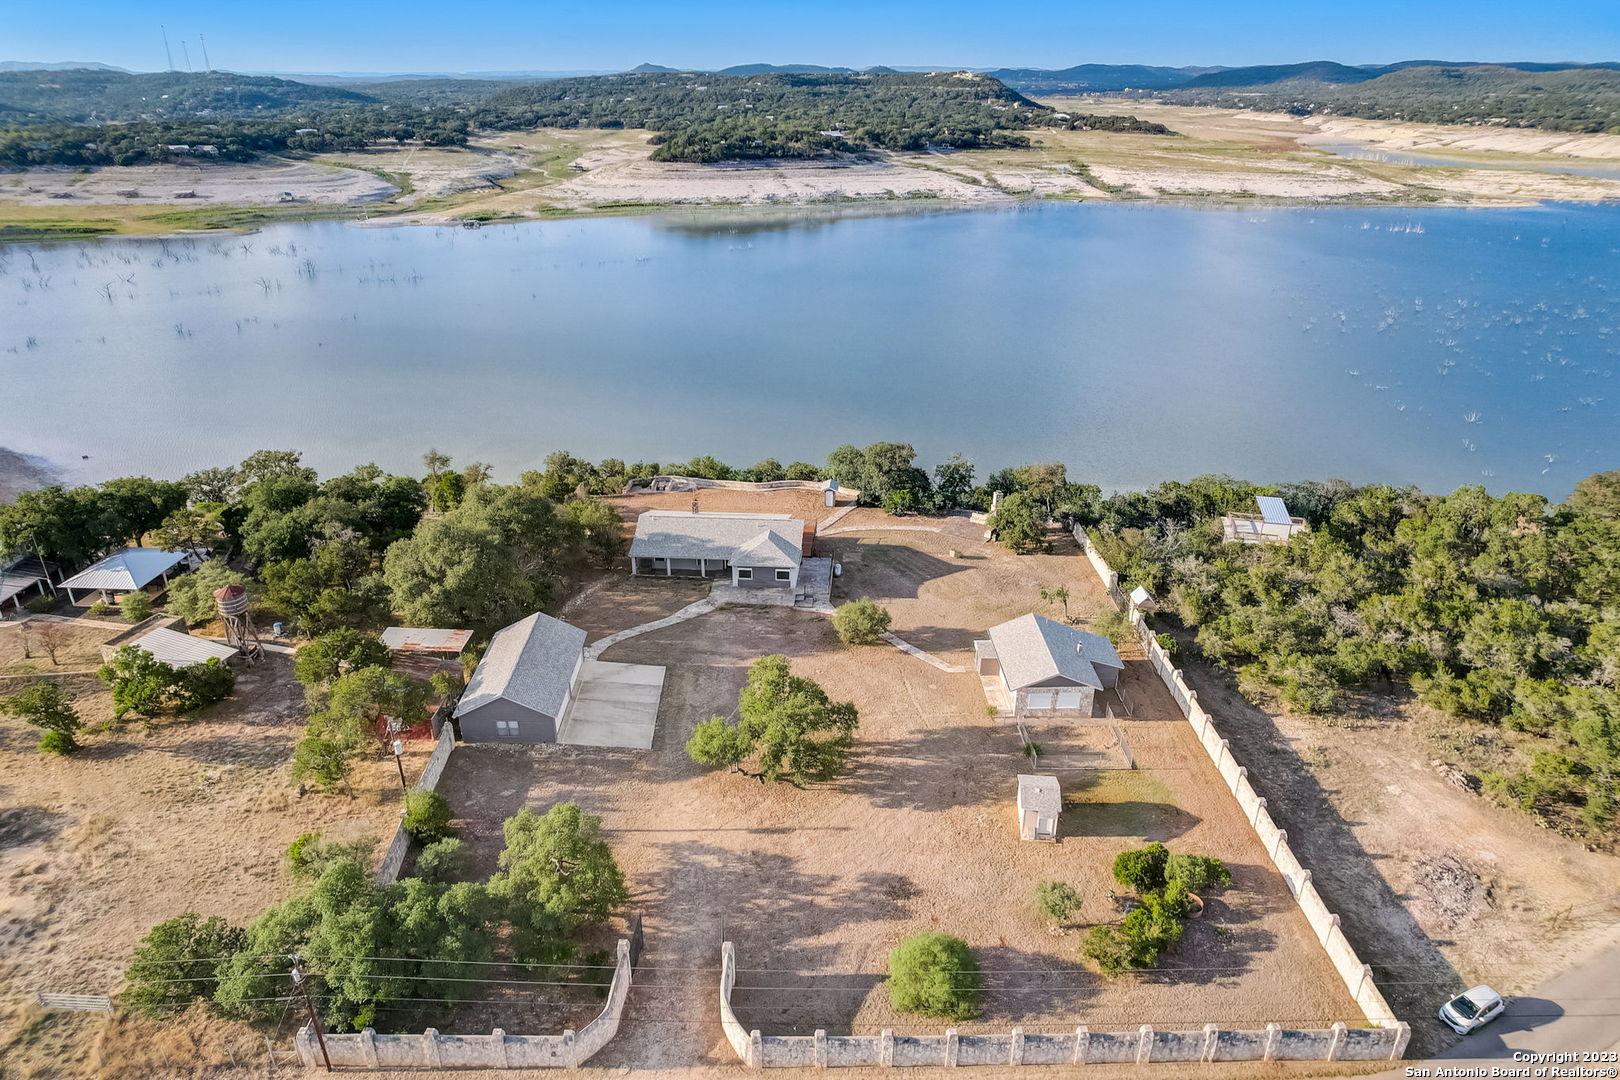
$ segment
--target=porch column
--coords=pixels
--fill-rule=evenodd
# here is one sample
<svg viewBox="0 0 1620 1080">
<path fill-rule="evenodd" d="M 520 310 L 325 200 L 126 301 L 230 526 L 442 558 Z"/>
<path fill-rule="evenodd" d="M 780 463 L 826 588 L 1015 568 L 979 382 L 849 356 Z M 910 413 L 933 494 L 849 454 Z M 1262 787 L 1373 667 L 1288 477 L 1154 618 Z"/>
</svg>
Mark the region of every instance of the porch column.
<svg viewBox="0 0 1620 1080">
<path fill-rule="evenodd" d="M 673 566 L 672 559 L 665 556 L 666 577 L 673 575 Z"/>
<path fill-rule="evenodd" d="M 68 593 L 70 605 L 76 606 L 76 597 L 75 597 L 72 589 L 66 589 L 67 593 Z"/>
<path fill-rule="evenodd" d="M 700 558 L 700 577 L 706 578 L 706 565 L 707 561 L 706 558 Z"/>
<path fill-rule="evenodd" d="M 630 563 L 630 572 L 631 576 L 637 576 L 638 572 L 638 561 L 637 557 L 631 556 L 629 561 Z"/>
</svg>

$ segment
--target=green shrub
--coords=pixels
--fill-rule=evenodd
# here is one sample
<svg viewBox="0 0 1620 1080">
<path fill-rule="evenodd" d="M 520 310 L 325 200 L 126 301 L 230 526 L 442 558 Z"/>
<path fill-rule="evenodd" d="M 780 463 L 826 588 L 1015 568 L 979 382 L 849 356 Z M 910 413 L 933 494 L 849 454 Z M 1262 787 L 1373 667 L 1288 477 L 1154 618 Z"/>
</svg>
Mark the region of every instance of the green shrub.
<svg viewBox="0 0 1620 1080">
<path fill-rule="evenodd" d="M 917 506 L 917 498 L 910 489 L 897 489 L 889 492 L 884 496 L 883 507 L 890 515 L 903 516 L 916 512 Z"/>
<path fill-rule="evenodd" d="M 168 610 L 194 626 L 209 622 L 218 616 L 213 593 L 218 589 L 230 584 L 251 585 L 251 579 L 245 575 L 228 569 L 223 559 L 213 559 L 206 562 L 197 570 L 174 579 L 168 584 Z"/>
<path fill-rule="evenodd" d="M 1159 646 L 1163 649 L 1166 654 L 1173 657 L 1178 654 L 1180 646 L 1176 638 L 1172 635 L 1168 633 L 1160 633 L 1155 635 L 1155 640 Z"/>
<path fill-rule="evenodd" d="M 891 623 L 891 616 L 886 610 L 870 598 L 863 597 L 839 606 L 835 611 L 833 619 L 835 629 L 843 643 L 854 645 L 866 645 L 875 644 L 882 640 L 881 635 L 888 630 Z"/>
<path fill-rule="evenodd" d="M 123 619 L 130 623 L 138 623 L 147 618 L 153 613 L 154 607 L 152 599 L 146 592 L 138 590 L 124 594 L 119 601 L 119 611 Z"/>
<path fill-rule="evenodd" d="M 347 628 L 340 628 L 320 635 L 297 651 L 294 662 L 294 674 L 305 687 L 331 683 L 340 677 L 370 667 L 391 668 L 393 653 L 375 636 Z"/>
<path fill-rule="evenodd" d="M 289 868 L 295 877 L 305 880 L 316 880 L 330 867 L 340 862 L 353 862 L 362 866 L 369 865 L 377 841 L 371 837 L 362 837 L 346 843 L 328 840 L 319 831 L 301 835 L 289 845 L 286 854 Z"/>
<path fill-rule="evenodd" d="M 322 791 L 332 791 L 346 782 L 351 768 L 350 748 L 345 742 L 317 734 L 310 734 L 301 739 L 293 751 L 292 778 L 301 782 L 306 781 Z"/>
<path fill-rule="evenodd" d="M 428 844 L 417 857 L 414 869 L 414 876 L 435 884 L 450 885 L 465 878 L 468 868 L 468 859 L 461 840 L 453 838 L 446 838 Z"/>
<path fill-rule="evenodd" d="M 42 594 L 29 599 L 24 605 L 29 612 L 36 614 L 50 613 L 60 606 L 61 602 L 60 598 L 54 595 Z"/>
<path fill-rule="evenodd" d="M 1036 909 L 1047 922 L 1063 925 L 1082 906 L 1082 899 L 1076 890 L 1067 883 L 1047 880 L 1039 882 L 1036 887 Z"/>
<path fill-rule="evenodd" d="M 1120 853 L 1116 858 L 1113 867 L 1113 877 L 1121 884 L 1141 893 L 1162 889 L 1165 883 L 1165 868 L 1169 853 L 1163 843 L 1153 842 L 1145 847 Z"/>
<path fill-rule="evenodd" d="M 1117 648 L 1136 639 L 1136 630 L 1126 613 L 1109 608 L 1092 619 L 1090 629 L 1094 632 L 1108 638 Z"/>
<path fill-rule="evenodd" d="M 981 970 L 966 942 L 944 933 L 926 932 L 909 937 L 890 953 L 888 985 L 892 1004 L 897 1010 L 946 1019 L 967 1020 L 977 1014 L 983 983 Z"/>
<path fill-rule="evenodd" d="M 124 1007 L 150 1016 L 180 1011 L 198 999 L 211 1000 L 221 971 L 228 959 L 245 947 L 246 933 L 216 916 L 205 919 L 190 911 L 153 927 L 138 946 L 125 973 L 126 986 L 119 998 Z"/>
<path fill-rule="evenodd" d="M 1230 885 L 1232 880 L 1230 871 L 1222 861 L 1216 858 L 1193 854 L 1178 853 L 1169 855 L 1164 865 L 1164 876 L 1166 883 L 1173 884 L 1180 883 L 1188 892 L 1199 893 Z"/>
<path fill-rule="evenodd" d="M 44 732 L 38 744 L 38 752 L 64 756 L 72 753 L 79 749 L 79 745 L 72 735 L 66 732 L 53 730 Z"/>
<path fill-rule="evenodd" d="M 406 832 L 419 842 L 428 843 L 444 838 L 451 832 L 450 823 L 453 815 L 448 802 L 440 793 L 414 788 L 406 794 L 404 815 L 402 825 Z"/>
<path fill-rule="evenodd" d="M 194 712 L 228 698 L 234 690 L 235 674 L 226 664 L 217 658 L 212 657 L 202 663 L 190 665 L 178 670 L 176 711 L 180 713 Z"/>
<path fill-rule="evenodd" d="M 1080 951 L 1083 957 L 1093 962 L 1101 975 L 1115 977 L 1132 969 L 1132 949 L 1124 936 L 1117 927 L 1100 925 L 1091 927 L 1082 943 Z"/>
<path fill-rule="evenodd" d="M 86 610 L 89 617 L 98 618 L 107 616 L 111 612 L 112 608 L 105 601 L 97 600 Z"/>
</svg>

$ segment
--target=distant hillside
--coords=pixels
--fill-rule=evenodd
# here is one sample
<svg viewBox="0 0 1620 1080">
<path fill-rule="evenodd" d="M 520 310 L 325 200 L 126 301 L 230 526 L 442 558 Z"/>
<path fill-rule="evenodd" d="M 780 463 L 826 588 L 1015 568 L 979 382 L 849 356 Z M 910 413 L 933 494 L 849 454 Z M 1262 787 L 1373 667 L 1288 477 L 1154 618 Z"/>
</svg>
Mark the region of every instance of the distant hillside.
<svg viewBox="0 0 1620 1080">
<path fill-rule="evenodd" d="M 965 74 L 762 74 L 752 75 L 639 73 L 545 82 L 506 90 L 486 101 L 482 116 L 508 126 L 646 128 L 658 132 L 654 157 L 661 160 L 712 161 L 746 158 L 799 157 L 872 148 L 919 150 L 931 144 L 959 147 L 1017 147 L 1029 144 L 1021 130 L 1057 123 L 1053 110 L 1031 101 L 991 77 Z"/>
<path fill-rule="evenodd" d="M 1210 87 L 1250 87 L 1300 80 L 1331 84 L 1363 82 L 1375 77 L 1383 71 L 1349 66 L 1330 61 L 1314 61 L 1305 63 L 1232 68 L 1197 76 L 1187 81 L 1185 85 L 1188 89 Z"/>
<path fill-rule="evenodd" d="M 516 85 L 527 85 L 521 81 L 504 79 L 415 78 L 369 82 L 355 81 L 344 84 L 345 88 L 375 101 L 406 104 L 425 107 L 454 107 L 482 102 Z"/>
<path fill-rule="evenodd" d="M 238 75 L 224 72 L 192 73 L 177 72 L 134 74 L 112 71 L 79 69 L 58 71 L 0 71 L 0 108 L 15 123 L 74 123 L 272 116 L 310 107 L 376 103 L 376 98 L 350 90 L 317 86 L 271 77 Z"/>
<path fill-rule="evenodd" d="M 1057 70 L 1033 69 L 996 69 L 989 74 L 1019 91 L 1030 93 L 1107 92 L 1131 89 L 1143 90 L 1164 89 L 1185 84 L 1207 68 L 1196 69 L 1126 65 L 1082 64 L 1069 68 Z"/>
<path fill-rule="evenodd" d="M 1404 66 L 1361 80 L 1332 82 L 1312 76 L 1293 76 L 1266 84 L 1207 84 L 1197 80 L 1159 95 L 1180 103 L 1295 112 L 1299 114 L 1327 114 L 1431 123 L 1495 124 L 1574 132 L 1620 132 L 1620 70 L 1607 64 L 1595 67 L 1529 71 L 1494 65 Z M 1282 69 L 1233 69 L 1220 74 L 1221 78 L 1238 72 Z"/>
<path fill-rule="evenodd" d="M 9 71 L 40 71 L 87 70 L 121 72 L 127 72 L 127 69 L 101 63 L 73 61 L 56 62 L 0 61 L 0 72 Z"/>
<path fill-rule="evenodd" d="M 767 74 L 853 74 L 855 69 L 843 67 L 829 67 L 806 64 L 796 64 L 778 65 L 757 63 L 733 66 L 717 70 L 716 74 L 732 76 L 747 76 Z"/>
</svg>

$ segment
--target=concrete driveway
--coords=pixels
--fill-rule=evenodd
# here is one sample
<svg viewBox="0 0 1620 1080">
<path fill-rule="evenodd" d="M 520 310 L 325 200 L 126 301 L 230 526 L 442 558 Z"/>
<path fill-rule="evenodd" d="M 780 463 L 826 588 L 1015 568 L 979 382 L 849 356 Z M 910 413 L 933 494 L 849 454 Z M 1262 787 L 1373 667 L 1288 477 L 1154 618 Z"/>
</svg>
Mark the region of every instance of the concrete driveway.
<svg viewBox="0 0 1620 1080">
<path fill-rule="evenodd" d="M 557 742 L 573 745 L 651 749 L 665 675 L 664 667 L 586 660 L 583 666 L 577 691 L 559 734 Z"/>
</svg>

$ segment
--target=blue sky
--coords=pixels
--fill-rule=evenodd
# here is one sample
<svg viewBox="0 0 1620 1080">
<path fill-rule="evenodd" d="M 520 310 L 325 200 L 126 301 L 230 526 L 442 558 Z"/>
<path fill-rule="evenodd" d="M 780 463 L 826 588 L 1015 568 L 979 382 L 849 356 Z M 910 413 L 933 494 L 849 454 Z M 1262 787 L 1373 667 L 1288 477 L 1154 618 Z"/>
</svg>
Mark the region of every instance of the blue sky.
<svg viewBox="0 0 1620 1080">
<path fill-rule="evenodd" d="M 355 71 L 621 69 L 646 60 L 678 67 L 718 67 L 744 62 L 1062 67 L 1081 62 L 1236 65 L 1330 59 L 1348 63 L 1377 63 L 1403 59 L 1620 60 L 1620 0 L 1367 0 L 1352 4 L 1305 0 L 1139 0 L 1024 0 L 1018 3 L 949 0 L 778 2 L 771 0 L 599 0 L 593 4 L 480 0 L 448 4 L 434 0 L 212 0 L 90 0 L 57 4 L 11 0 L 0 28 L 0 59 L 99 61 L 145 71 L 165 66 L 159 24 L 168 26 L 177 67 L 181 65 L 180 39 L 188 40 L 194 66 L 202 67 L 197 35 L 205 35 L 213 66 L 238 70 Z"/>
</svg>

